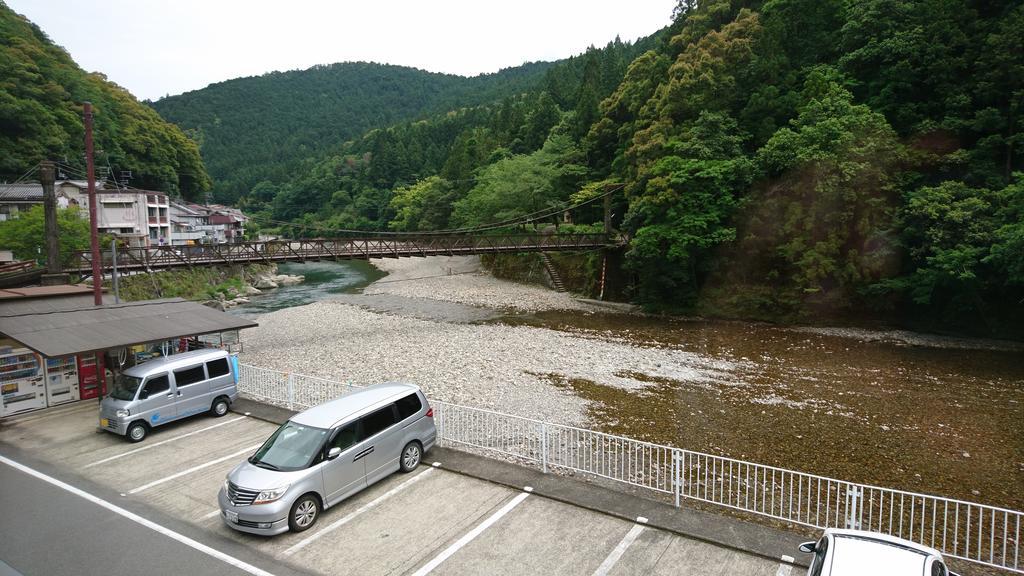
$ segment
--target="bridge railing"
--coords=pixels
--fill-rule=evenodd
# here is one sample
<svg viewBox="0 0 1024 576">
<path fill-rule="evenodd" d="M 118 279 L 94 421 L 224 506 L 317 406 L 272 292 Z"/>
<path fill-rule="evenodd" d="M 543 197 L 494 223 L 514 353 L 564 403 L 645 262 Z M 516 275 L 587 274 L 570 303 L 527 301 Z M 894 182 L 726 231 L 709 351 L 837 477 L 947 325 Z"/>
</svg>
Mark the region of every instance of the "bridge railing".
<svg viewBox="0 0 1024 576">
<path fill-rule="evenodd" d="M 1024 575 L 1020 547 L 1024 512 L 953 499 L 857 483 L 617 436 L 600 432 L 431 399 L 440 444 L 484 454 L 493 454 L 547 471 L 577 473 L 596 477 L 674 498 L 676 507 L 690 499 L 818 529 L 837 527 L 867 530 L 896 536 L 938 549 L 945 555 Z M 307 408 L 337 397 L 355 388 L 352 384 L 290 374 L 242 364 L 239 390 L 247 396 L 296 409 Z"/>
<path fill-rule="evenodd" d="M 361 259 L 410 256 L 453 255 L 533 251 L 559 251 L 591 249 L 615 244 L 606 234 L 501 234 L 497 235 L 436 235 L 390 236 L 359 238 L 282 240 L 262 242 L 119 248 L 117 256 L 119 268 L 124 270 L 151 269 L 197 265 L 343 259 Z M 91 251 L 76 251 L 67 270 L 88 273 L 92 265 Z M 102 251 L 100 257 L 101 270 L 110 270 L 113 265 L 112 251 Z"/>
</svg>

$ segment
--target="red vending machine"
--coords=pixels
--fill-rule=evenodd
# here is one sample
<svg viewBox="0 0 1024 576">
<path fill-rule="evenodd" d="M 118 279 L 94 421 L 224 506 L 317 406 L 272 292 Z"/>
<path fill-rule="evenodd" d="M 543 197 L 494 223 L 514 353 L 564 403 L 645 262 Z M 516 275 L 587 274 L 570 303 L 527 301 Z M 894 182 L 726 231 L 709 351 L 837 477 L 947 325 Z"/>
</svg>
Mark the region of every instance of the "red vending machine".
<svg viewBox="0 0 1024 576">
<path fill-rule="evenodd" d="M 79 386 L 79 395 L 81 399 L 91 399 L 96 398 L 105 394 L 105 383 L 98 370 L 98 365 L 95 354 L 79 355 L 77 359 Z"/>
</svg>

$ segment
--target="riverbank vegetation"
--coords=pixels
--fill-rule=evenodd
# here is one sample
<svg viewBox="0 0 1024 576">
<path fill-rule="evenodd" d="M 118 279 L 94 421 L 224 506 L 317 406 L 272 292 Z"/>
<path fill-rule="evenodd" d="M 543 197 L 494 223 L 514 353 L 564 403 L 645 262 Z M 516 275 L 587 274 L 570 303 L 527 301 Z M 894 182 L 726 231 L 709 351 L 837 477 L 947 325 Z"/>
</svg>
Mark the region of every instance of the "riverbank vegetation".
<svg viewBox="0 0 1024 576">
<path fill-rule="evenodd" d="M 248 286 L 259 276 L 276 272 L 276 266 L 259 264 L 241 266 L 203 267 L 137 274 L 119 277 L 119 287 L 122 300 L 128 301 L 178 297 L 190 300 L 229 300 L 246 295 Z M 108 281 L 105 286 L 111 289 Z"/>
</svg>

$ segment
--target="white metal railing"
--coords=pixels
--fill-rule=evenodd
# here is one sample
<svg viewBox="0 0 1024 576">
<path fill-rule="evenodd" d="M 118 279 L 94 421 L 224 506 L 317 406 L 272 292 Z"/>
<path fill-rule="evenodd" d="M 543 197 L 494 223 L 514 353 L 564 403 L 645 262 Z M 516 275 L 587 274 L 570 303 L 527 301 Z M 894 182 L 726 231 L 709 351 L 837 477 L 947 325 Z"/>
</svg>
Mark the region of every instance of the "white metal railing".
<svg viewBox="0 0 1024 576">
<path fill-rule="evenodd" d="M 889 534 L 935 548 L 945 555 L 1023 574 L 1020 551 L 1022 512 L 958 500 L 850 482 L 606 434 L 599 432 L 440 401 L 431 400 L 440 444 L 505 455 L 545 471 L 560 469 L 591 475 L 673 496 L 677 507 L 687 498 L 807 526 L 854 528 Z M 250 397 L 295 409 L 314 406 L 359 387 L 346 383 L 241 365 L 239 391 Z"/>
</svg>

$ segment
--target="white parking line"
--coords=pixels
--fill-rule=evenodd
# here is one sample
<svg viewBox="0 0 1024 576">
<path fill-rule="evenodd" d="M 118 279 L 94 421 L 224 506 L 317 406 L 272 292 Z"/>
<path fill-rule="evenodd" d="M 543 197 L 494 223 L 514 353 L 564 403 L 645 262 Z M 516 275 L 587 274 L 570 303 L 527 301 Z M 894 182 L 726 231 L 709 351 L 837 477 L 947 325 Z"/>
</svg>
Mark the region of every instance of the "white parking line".
<svg viewBox="0 0 1024 576">
<path fill-rule="evenodd" d="M 779 566 L 775 576 L 790 576 L 792 572 L 793 566 L 791 563 L 794 561 L 794 558 L 787 555 L 785 555 L 781 557 L 782 562 Z"/>
<path fill-rule="evenodd" d="M 429 468 L 388 491 L 379 497 L 357 509 L 296 544 L 284 551 L 284 556 L 289 556 L 328 533 L 346 524 L 358 516 L 399 492 L 416 482 L 435 470 L 435 468 Z"/>
<path fill-rule="evenodd" d="M 460 549 L 478 536 L 505 515 L 517 506 L 529 496 L 530 492 L 524 491 L 508 503 L 494 514 L 454 543 L 414 573 L 413 576 L 423 576 L 428 574 Z"/>
<path fill-rule="evenodd" d="M 224 562 L 255 576 L 273 576 L 271 573 L 233 557 L 128 511 L 82 490 L 0 455 L 0 461 L 14 468 L 73 494 L 164 535 L 190 547 Z"/>
<path fill-rule="evenodd" d="M 135 494 L 194 472 L 225 461 L 243 454 L 254 451 L 262 445 L 261 443 L 243 449 L 231 454 L 179 472 L 149 483 L 128 491 L 128 494 Z"/>
<path fill-rule="evenodd" d="M 633 526 L 592 575 L 594 576 L 606 576 L 620 559 L 629 547 L 644 530 L 644 525 L 639 523 Z"/>
<path fill-rule="evenodd" d="M 240 417 L 223 422 L 218 423 L 207 427 L 177 436 L 158 442 L 146 445 L 142 447 L 120 454 L 92 462 L 81 468 L 86 469 L 96 466 L 124 457 L 131 455 L 175 441 L 184 438 L 225 425 L 237 422 L 246 418 L 246 416 L 238 416 Z"/>
<path fill-rule="evenodd" d="M 200 520 L 206 520 L 220 515 L 221 511 L 218 509 L 210 512 L 201 516 Z"/>
</svg>

